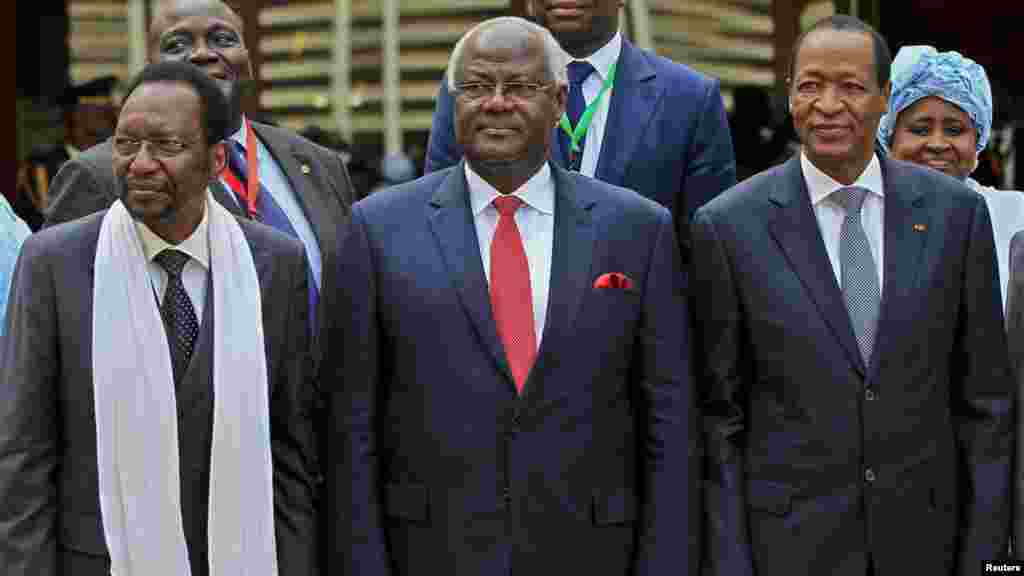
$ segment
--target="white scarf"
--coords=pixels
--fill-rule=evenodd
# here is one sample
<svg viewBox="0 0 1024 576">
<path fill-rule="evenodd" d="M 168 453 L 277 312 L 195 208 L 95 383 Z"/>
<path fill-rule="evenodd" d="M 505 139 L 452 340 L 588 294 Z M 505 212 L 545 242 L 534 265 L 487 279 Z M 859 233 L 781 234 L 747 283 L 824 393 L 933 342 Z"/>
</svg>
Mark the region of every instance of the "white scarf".
<svg viewBox="0 0 1024 576">
<path fill-rule="evenodd" d="M 131 216 L 119 200 L 104 215 L 96 252 L 93 304 L 92 346 L 100 505 L 113 576 L 189 576 L 190 570 L 181 514 L 177 413 L 168 342 L 147 271 L 147 262 Z M 214 397 L 208 520 L 210 576 L 276 576 L 268 388 L 259 284 L 250 248 L 237 221 L 210 196 L 207 200 L 212 288 Z"/>
</svg>

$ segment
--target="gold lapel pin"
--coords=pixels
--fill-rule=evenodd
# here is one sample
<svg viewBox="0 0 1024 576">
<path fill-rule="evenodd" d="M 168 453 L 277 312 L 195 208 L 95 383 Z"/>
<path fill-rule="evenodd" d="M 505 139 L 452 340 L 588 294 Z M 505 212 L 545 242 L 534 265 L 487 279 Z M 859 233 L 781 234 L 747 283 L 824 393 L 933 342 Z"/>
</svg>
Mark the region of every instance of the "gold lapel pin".
<svg viewBox="0 0 1024 576">
<path fill-rule="evenodd" d="M 924 224 L 913 224 L 913 230 L 917 232 L 923 232 L 927 230 L 927 226 Z"/>
<path fill-rule="evenodd" d="M 301 164 L 301 172 L 306 175 L 308 175 L 311 173 L 311 169 L 309 165 L 305 164 Z"/>
</svg>

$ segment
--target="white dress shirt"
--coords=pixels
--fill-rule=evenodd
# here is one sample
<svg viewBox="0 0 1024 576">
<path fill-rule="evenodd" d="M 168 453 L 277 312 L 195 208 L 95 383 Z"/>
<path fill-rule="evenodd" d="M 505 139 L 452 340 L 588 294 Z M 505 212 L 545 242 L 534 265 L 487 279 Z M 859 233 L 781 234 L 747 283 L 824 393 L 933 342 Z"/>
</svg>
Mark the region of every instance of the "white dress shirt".
<svg viewBox="0 0 1024 576">
<path fill-rule="evenodd" d="M 136 220 L 136 227 L 147 262 L 147 268 L 152 285 L 159 302 L 162 303 L 169 279 L 166 270 L 153 259 L 164 249 L 174 249 L 187 254 L 190 258 L 183 268 L 181 275 L 183 285 L 191 301 L 198 323 L 202 323 L 208 281 L 209 259 L 208 212 L 204 206 L 204 214 L 199 224 L 192 234 L 178 245 L 170 244 L 156 234 L 140 221 Z"/>
<path fill-rule="evenodd" d="M 537 173 L 512 194 L 524 201 L 515 214 L 515 221 L 521 236 L 528 263 L 537 344 L 539 349 L 545 323 L 548 300 L 554 228 L 554 183 L 549 166 L 546 162 Z M 490 247 L 500 215 L 492 202 L 502 194 L 472 170 L 468 163 L 464 163 L 472 210 L 485 277 L 490 286 Z"/>
<path fill-rule="evenodd" d="M 591 64 L 595 70 L 583 83 L 582 89 L 585 102 L 588 106 L 595 100 L 608 76 L 612 65 L 618 61 L 622 47 L 622 41 L 621 32 L 616 32 L 612 39 L 601 48 L 589 56 L 583 59 Z M 584 148 L 580 166 L 580 173 L 587 176 L 594 177 L 600 154 L 611 99 L 614 87 L 607 91 L 599 104 L 596 108 L 585 136 Z M 567 55 L 571 62 L 580 60 Z M 616 81 L 618 82 L 621 77 L 617 72 Z"/>
<path fill-rule="evenodd" d="M 317 239 L 297 197 L 284 173 L 267 148 L 257 139 L 258 176 L 261 183 L 268 191 L 285 214 L 303 245 L 317 289 L 321 288 L 321 272 L 322 268 L 321 255 Z M 247 149 L 247 134 L 245 128 L 245 118 L 239 130 L 230 136 L 230 139 L 240 143 Z M 228 194 L 237 202 L 234 194 Z"/>
<path fill-rule="evenodd" d="M 845 187 L 813 165 L 805 153 L 801 152 L 801 163 L 803 174 L 822 238 L 838 285 L 842 286 L 840 251 L 840 238 L 842 224 L 845 218 L 845 209 L 831 195 L 834 191 Z M 861 220 L 877 270 L 880 293 L 884 290 L 884 188 L 880 162 L 875 154 L 868 165 L 852 186 L 867 189 L 870 193 L 866 195 L 861 212 Z"/>
</svg>

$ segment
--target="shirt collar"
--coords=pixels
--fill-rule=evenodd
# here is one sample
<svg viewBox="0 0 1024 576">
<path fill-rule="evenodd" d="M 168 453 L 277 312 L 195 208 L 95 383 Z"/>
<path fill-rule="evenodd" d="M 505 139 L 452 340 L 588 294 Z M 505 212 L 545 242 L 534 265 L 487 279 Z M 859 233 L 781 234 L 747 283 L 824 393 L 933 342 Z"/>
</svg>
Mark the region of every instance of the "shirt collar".
<svg viewBox="0 0 1024 576">
<path fill-rule="evenodd" d="M 549 165 L 546 161 L 539 170 L 526 182 L 511 194 L 518 197 L 526 204 L 542 213 L 551 215 L 554 211 L 554 185 Z M 474 217 L 478 216 L 492 203 L 494 199 L 502 195 L 489 183 L 480 176 L 471 168 L 469 162 L 464 163 L 471 204 Z"/>
<path fill-rule="evenodd" d="M 607 79 L 612 65 L 618 60 L 621 53 L 622 45 L 622 39 L 621 32 L 617 31 L 610 41 L 592 54 L 583 59 L 592 65 L 602 81 Z M 581 59 L 574 58 L 566 53 L 567 57 L 570 61 L 577 61 Z"/>
<path fill-rule="evenodd" d="M 846 186 L 838 182 L 815 166 L 809 159 L 803 151 L 801 151 L 800 160 L 803 173 L 812 204 L 816 205 L 825 200 L 835 191 Z M 884 188 L 880 162 L 875 152 L 866 168 L 851 186 L 867 189 L 870 193 L 884 199 Z"/>
<path fill-rule="evenodd" d="M 81 152 L 78 148 L 67 142 L 64 146 L 66 152 L 71 160 L 77 159 Z"/>
<path fill-rule="evenodd" d="M 145 224 L 137 219 L 135 223 L 147 262 L 151 262 L 161 251 L 171 248 L 185 253 L 191 258 L 195 260 L 205 269 L 209 269 L 208 217 L 208 212 L 205 202 L 203 216 L 199 224 L 190 236 L 177 245 L 170 244 L 151 230 Z"/>
</svg>

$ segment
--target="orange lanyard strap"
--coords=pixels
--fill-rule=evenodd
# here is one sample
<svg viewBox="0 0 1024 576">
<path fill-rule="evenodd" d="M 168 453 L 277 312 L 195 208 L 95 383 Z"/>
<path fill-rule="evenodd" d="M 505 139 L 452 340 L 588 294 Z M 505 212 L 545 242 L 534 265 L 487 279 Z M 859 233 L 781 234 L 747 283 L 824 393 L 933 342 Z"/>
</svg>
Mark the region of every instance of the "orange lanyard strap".
<svg viewBox="0 0 1024 576">
<path fill-rule="evenodd" d="M 257 209 L 257 202 L 260 186 L 258 175 L 258 169 L 257 150 L 258 142 L 251 124 L 247 119 L 245 119 L 247 139 L 246 137 L 247 149 L 247 194 L 246 201 L 249 214 L 254 217 L 258 214 Z"/>
</svg>

